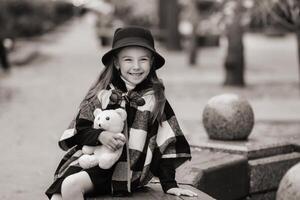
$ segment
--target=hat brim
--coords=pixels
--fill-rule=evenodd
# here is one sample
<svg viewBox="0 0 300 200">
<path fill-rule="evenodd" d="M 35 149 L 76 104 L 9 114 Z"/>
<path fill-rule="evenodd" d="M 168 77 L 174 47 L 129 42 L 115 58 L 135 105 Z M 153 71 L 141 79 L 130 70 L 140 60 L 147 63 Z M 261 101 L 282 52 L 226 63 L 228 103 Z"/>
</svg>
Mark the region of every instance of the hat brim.
<svg viewBox="0 0 300 200">
<path fill-rule="evenodd" d="M 125 47 L 132 46 L 136 46 L 143 47 L 149 50 L 153 53 L 154 59 L 153 67 L 155 67 L 155 71 L 156 70 L 160 68 L 165 64 L 165 60 L 160 54 L 156 52 L 156 50 L 146 43 L 138 42 L 137 44 L 136 40 L 130 41 L 126 40 L 128 41 L 119 44 L 103 55 L 102 59 L 102 63 L 106 66 L 108 66 L 112 61 L 113 55 L 119 50 Z"/>
</svg>

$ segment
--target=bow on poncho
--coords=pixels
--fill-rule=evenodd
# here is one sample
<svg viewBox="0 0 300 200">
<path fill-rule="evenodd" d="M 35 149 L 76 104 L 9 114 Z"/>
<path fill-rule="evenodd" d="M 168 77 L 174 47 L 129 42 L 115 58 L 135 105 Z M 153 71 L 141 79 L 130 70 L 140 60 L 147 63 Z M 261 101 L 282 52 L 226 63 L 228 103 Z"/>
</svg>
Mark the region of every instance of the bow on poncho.
<svg viewBox="0 0 300 200">
<path fill-rule="evenodd" d="M 186 160 L 191 158 L 189 145 L 186 140 L 180 128 L 174 113 L 167 100 L 165 105 L 162 124 L 160 124 L 156 121 L 152 123 L 153 110 L 155 103 L 154 93 L 151 87 L 140 89 L 136 88 L 132 91 L 128 92 L 124 88 L 121 89 L 110 83 L 107 89 L 101 90 L 87 101 L 82 103 L 78 114 L 79 118 L 86 119 L 92 121 L 94 120 L 93 112 L 95 108 L 110 109 L 121 107 L 125 108 L 127 112 L 127 122 L 124 131 L 127 141 L 122 154 L 115 167 L 112 179 L 112 189 L 113 193 L 121 191 L 130 192 L 141 186 L 146 185 L 153 176 L 157 174 L 157 170 L 161 159 L 168 159 L 173 158 L 173 162 L 176 168 Z M 77 164 L 77 160 L 82 154 L 81 150 L 79 146 L 69 146 L 65 141 L 69 138 L 73 137 L 76 133 L 75 126 L 76 122 L 74 119 L 70 126 L 63 134 L 59 143 L 60 147 L 64 150 L 69 150 L 58 167 L 56 174 L 57 178 L 63 175 L 68 166 Z"/>
</svg>

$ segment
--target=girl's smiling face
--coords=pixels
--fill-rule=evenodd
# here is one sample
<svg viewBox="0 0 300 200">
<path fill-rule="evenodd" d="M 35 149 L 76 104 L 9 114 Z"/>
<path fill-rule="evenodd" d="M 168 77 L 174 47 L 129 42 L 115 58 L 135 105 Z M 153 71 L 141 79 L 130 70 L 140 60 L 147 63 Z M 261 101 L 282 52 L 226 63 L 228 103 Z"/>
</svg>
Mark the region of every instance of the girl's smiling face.
<svg viewBox="0 0 300 200">
<path fill-rule="evenodd" d="M 126 47 L 122 49 L 121 50 L 118 54 L 117 57 L 117 61 L 116 65 L 117 69 L 121 69 L 120 70 L 122 77 L 130 83 L 134 85 L 136 85 L 140 83 L 144 80 L 145 80 L 148 75 L 149 74 L 152 62 L 152 53 L 148 49 L 141 47 L 136 46 L 132 46 L 130 47 Z"/>
</svg>

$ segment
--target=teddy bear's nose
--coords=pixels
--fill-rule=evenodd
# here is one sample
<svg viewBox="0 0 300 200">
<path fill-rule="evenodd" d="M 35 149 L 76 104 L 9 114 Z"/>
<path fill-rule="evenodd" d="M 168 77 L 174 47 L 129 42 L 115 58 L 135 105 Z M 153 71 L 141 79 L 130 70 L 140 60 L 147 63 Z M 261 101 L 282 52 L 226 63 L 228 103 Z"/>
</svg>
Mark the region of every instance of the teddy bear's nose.
<svg viewBox="0 0 300 200">
<path fill-rule="evenodd" d="M 109 120 L 110 120 L 110 117 L 107 117 L 104 119 Z"/>
</svg>

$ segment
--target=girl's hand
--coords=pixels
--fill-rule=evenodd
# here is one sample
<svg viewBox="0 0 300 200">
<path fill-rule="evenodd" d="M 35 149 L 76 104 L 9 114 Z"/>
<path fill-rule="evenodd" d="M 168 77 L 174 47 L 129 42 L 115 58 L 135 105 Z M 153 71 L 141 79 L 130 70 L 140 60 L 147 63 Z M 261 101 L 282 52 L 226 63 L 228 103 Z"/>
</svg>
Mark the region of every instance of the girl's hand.
<svg viewBox="0 0 300 200">
<path fill-rule="evenodd" d="M 98 140 L 104 145 L 110 149 L 110 150 L 115 151 L 122 147 L 126 141 L 124 140 L 126 139 L 118 134 L 107 131 L 103 131 L 99 136 Z"/>
<path fill-rule="evenodd" d="M 197 194 L 187 189 L 179 188 L 171 188 L 166 192 L 169 194 L 175 195 L 178 196 L 184 195 L 185 196 L 189 196 L 191 197 L 198 196 Z"/>
</svg>

